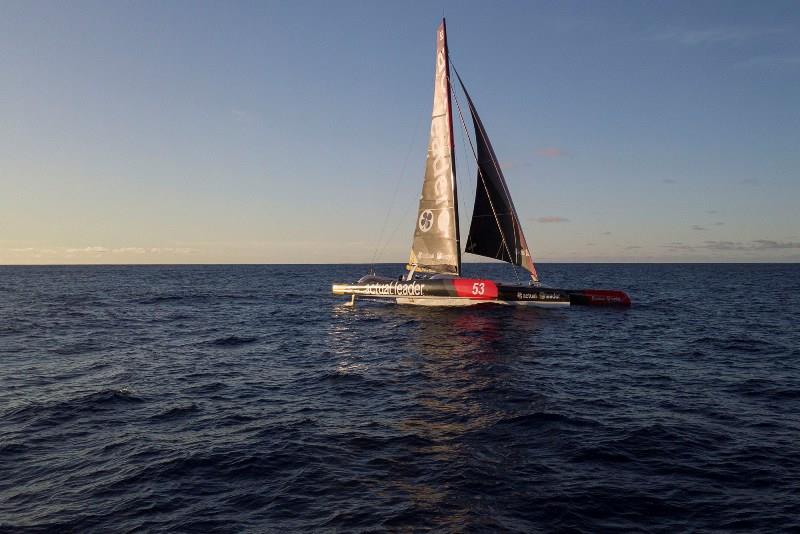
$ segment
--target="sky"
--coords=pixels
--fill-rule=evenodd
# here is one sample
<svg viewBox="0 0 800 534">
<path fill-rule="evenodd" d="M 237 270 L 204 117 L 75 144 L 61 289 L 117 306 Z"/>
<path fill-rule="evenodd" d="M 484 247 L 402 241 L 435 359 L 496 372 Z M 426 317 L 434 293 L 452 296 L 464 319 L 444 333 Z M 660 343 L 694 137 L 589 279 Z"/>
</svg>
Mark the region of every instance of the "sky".
<svg viewBox="0 0 800 534">
<path fill-rule="evenodd" d="M 291 263 L 404 262 L 408 256 L 424 169 L 432 99 L 436 26 L 446 14 L 451 57 L 471 93 L 502 166 L 536 261 L 593 262 L 800 261 L 800 5 L 796 2 L 571 2 L 311 1 L 202 2 L 188 1 L 38 2 L 6 0 L 0 6 L 0 264 L 159 263 Z M 462 235 L 468 229 L 475 184 L 475 167 L 459 135 L 455 136 Z"/>
</svg>

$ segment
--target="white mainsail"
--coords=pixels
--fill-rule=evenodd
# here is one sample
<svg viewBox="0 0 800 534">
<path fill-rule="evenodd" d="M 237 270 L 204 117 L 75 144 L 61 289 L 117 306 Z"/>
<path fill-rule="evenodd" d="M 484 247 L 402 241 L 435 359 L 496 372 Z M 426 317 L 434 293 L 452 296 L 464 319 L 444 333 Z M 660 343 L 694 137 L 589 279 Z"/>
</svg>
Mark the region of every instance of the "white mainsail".
<svg viewBox="0 0 800 534">
<path fill-rule="evenodd" d="M 457 207 L 457 197 L 453 142 L 448 53 L 445 21 L 443 20 L 437 31 L 437 45 L 435 79 L 432 118 L 424 181 L 422 189 L 408 268 L 423 272 L 459 274 L 461 269 L 460 244 Z"/>
</svg>

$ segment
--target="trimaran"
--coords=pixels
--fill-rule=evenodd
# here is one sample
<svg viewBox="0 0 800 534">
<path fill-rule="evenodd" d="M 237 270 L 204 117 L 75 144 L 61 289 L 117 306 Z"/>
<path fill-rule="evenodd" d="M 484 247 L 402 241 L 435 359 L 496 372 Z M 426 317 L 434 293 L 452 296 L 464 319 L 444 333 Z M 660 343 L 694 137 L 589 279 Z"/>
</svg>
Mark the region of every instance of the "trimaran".
<svg viewBox="0 0 800 534">
<path fill-rule="evenodd" d="M 477 184 L 473 215 L 464 252 L 497 259 L 521 268 L 531 277 L 528 283 L 507 284 L 486 279 L 460 277 L 462 269 L 454 152 L 450 65 L 447 45 L 446 28 L 444 18 L 437 31 L 437 42 L 433 107 L 426 166 L 412 246 L 406 274 L 397 278 L 387 278 L 372 273 L 351 284 L 333 284 L 333 294 L 351 295 L 353 304 L 357 296 L 373 299 L 389 299 L 401 304 L 444 306 L 461 306 L 491 303 L 555 307 L 573 304 L 609 306 L 630 306 L 630 298 L 623 291 L 586 289 L 576 290 L 549 288 L 541 284 L 521 225 L 500 166 L 472 100 L 458 73 L 454 71 L 465 96 L 474 127 L 474 140 L 470 137 L 457 99 L 458 116 L 467 136 L 477 167 Z"/>
</svg>

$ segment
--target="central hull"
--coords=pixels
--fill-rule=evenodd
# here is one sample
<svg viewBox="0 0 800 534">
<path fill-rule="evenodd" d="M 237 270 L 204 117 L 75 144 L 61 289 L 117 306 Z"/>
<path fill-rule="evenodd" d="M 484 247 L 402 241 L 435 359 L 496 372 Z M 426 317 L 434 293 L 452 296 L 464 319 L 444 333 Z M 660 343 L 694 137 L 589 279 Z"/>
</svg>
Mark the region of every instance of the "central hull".
<svg viewBox="0 0 800 534">
<path fill-rule="evenodd" d="M 427 306 L 471 306 L 483 304 L 498 304 L 546 307 L 570 306 L 570 294 L 563 290 L 517 285 L 506 285 L 485 279 L 457 278 L 415 280 L 410 281 L 402 280 L 381 279 L 374 277 L 366 277 L 355 284 L 334 284 L 332 288 L 334 294 L 385 300 L 393 300 L 399 304 Z"/>
</svg>

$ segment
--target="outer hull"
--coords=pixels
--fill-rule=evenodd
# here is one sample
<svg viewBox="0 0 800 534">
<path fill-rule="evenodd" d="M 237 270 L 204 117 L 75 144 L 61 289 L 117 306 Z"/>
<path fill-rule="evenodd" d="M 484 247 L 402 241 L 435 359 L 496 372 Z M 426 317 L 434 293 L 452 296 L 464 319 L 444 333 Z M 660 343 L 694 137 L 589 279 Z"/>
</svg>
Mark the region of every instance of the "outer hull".
<svg viewBox="0 0 800 534">
<path fill-rule="evenodd" d="M 586 289 L 570 290 L 517 285 L 507 285 L 484 279 L 458 278 L 435 278 L 409 281 L 367 276 L 353 284 L 334 284 L 332 288 L 334 294 L 343 295 L 350 295 L 372 299 L 393 300 L 400 304 L 428 306 L 471 306 L 483 304 L 519 305 L 539 307 L 559 307 L 573 305 L 629 307 L 631 303 L 629 298 L 623 291 Z"/>
</svg>

